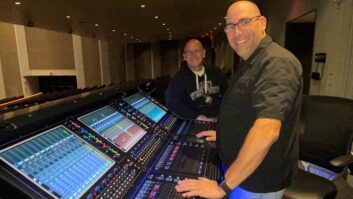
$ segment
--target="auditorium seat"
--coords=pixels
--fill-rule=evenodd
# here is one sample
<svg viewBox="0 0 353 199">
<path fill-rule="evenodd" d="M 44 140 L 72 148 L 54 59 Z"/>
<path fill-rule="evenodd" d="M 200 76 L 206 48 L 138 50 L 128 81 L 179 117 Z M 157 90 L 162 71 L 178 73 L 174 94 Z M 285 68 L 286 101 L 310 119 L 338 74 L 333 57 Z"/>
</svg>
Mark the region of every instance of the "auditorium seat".
<svg viewBox="0 0 353 199">
<path fill-rule="evenodd" d="M 323 96 L 303 96 L 303 100 L 300 124 L 298 129 L 300 134 L 299 137 L 299 158 L 305 171 L 300 170 L 297 177 L 291 186 L 284 193 L 284 199 L 328 199 L 335 198 L 338 190 L 332 180 L 342 177 L 348 173 L 353 167 L 352 143 L 353 139 L 353 100 L 345 99 L 337 97 Z"/>
</svg>

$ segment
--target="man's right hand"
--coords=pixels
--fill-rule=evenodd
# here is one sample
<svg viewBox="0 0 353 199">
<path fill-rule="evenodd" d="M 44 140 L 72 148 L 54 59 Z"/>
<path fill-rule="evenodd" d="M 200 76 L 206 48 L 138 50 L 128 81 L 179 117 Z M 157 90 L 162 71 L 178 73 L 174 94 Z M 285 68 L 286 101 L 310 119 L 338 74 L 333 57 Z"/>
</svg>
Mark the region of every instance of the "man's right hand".
<svg viewBox="0 0 353 199">
<path fill-rule="evenodd" d="M 217 118 L 213 117 L 208 117 L 204 115 L 200 115 L 195 119 L 197 120 L 211 122 L 217 122 Z"/>
<path fill-rule="evenodd" d="M 217 141 L 216 140 L 216 131 L 212 130 L 207 130 L 209 131 L 203 131 L 197 134 L 196 135 L 197 138 L 201 138 L 205 137 L 206 141 L 213 142 Z"/>
<path fill-rule="evenodd" d="M 196 119 L 196 120 L 205 121 L 209 121 L 209 118 L 207 116 L 200 114 L 202 115 L 199 115 Z"/>
</svg>

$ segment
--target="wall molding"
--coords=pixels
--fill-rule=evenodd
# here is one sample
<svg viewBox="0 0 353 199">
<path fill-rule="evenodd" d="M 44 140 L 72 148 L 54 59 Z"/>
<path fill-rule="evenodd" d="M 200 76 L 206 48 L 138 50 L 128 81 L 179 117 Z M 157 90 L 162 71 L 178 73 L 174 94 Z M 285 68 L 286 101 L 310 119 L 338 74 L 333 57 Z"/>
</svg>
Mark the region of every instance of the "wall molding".
<svg viewBox="0 0 353 199">
<path fill-rule="evenodd" d="M 109 53 L 109 49 L 108 42 L 100 40 L 99 40 L 98 44 L 99 52 L 100 65 L 101 75 L 101 84 L 109 85 L 112 81 L 111 82 L 110 70 Z"/>
<path fill-rule="evenodd" d="M 84 71 L 83 57 L 82 46 L 82 40 L 81 36 L 76 35 L 72 35 L 73 41 L 74 60 L 75 62 L 75 70 L 77 85 L 78 88 L 84 88 L 86 87 Z"/>
<path fill-rule="evenodd" d="M 5 89 L 5 85 L 3 77 L 2 67 L 1 60 L 1 56 L 0 59 L 0 99 L 3 99 L 7 97 L 6 94 Z"/>
<path fill-rule="evenodd" d="M 353 12 L 350 12 L 351 14 L 352 15 L 348 18 L 347 27 L 348 25 L 347 30 L 349 34 L 348 35 L 348 39 L 346 43 L 346 49 L 347 55 L 345 60 L 344 63 L 345 68 L 344 69 L 344 74 L 343 81 L 345 82 L 344 97 L 347 98 L 353 99 L 353 80 L 352 76 L 353 72 L 353 34 L 352 36 L 353 30 Z M 350 6 L 346 6 L 349 8 L 345 8 L 351 11 L 353 8 L 353 1 L 352 1 Z"/>
<path fill-rule="evenodd" d="M 20 71 L 21 81 L 22 85 L 23 93 L 24 96 L 28 96 L 32 94 L 32 89 L 28 86 L 30 86 L 25 79 L 24 76 L 29 74 L 29 62 L 27 46 L 25 31 L 25 27 L 22 25 L 16 25 L 15 23 L 14 27 L 16 42 Z"/>
</svg>

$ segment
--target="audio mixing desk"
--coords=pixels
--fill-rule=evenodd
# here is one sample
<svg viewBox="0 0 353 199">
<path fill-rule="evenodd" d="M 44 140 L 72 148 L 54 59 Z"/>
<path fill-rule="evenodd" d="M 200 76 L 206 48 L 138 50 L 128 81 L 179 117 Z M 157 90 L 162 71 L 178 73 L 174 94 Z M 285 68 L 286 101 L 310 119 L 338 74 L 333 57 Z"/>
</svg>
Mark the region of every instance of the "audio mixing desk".
<svg viewBox="0 0 353 199">
<path fill-rule="evenodd" d="M 196 133 L 214 128 L 214 123 L 192 120 L 184 120 L 178 117 L 157 101 L 144 93 L 135 93 L 127 97 L 117 98 L 102 106 L 69 117 L 65 120 L 50 125 L 44 129 L 33 129 L 32 136 L 24 138 L 12 144 L 3 146 L 0 152 L 1 168 L 1 178 L 32 198 L 85 198 L 89 199 L 98 198 L 134 198 L 138 199 L 149 198 L 182 198 L 180 193 L 176 192 L 174 188 L 178 181 L 189 178 L 206 177 L 217 180 L 221 176 L 219 159 L 213 145 L 195 137 Z"/>
</svg>

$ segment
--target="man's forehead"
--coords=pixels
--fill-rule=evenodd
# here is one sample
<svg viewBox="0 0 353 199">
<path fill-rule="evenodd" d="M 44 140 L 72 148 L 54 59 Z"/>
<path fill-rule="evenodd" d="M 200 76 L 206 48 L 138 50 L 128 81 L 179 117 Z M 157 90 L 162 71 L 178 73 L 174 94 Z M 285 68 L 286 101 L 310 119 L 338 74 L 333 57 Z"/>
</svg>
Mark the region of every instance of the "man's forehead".
<svg viewBox="0 0 353 199">
<path fill-rule="evenodd" d="M 242 18 L 251 17 L 253 17 L 251 16 L 255 14 L 253 14 L 249 11 L 245 10 L 242 10 L 238 9 L 240 10 L 235 10 L 227 12 L 226 19 L 227 22 L 231 20 L 232 21 L 237 20 Z"/>
<path fill-rule="evenodd" d="M 227 22 L 231 20 L 232 21 L 237 20 L 242 18 L 251 17 L 255 16 L 260 15 L 259 11 L 253 4 L 245 3 L 239 3 L 231 6 L 228 10 L 226 15 L 227 19 L 226 20 Z"/>
<path fill-rule="evenodd" d="M 202 44 L 201 46 L 200 42 L 195 41 L 192 41 L 188 42 L 185 46 L 184 51 L 188 50 L 197 49 L 202 49 Z"/>
</svg>

